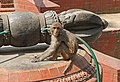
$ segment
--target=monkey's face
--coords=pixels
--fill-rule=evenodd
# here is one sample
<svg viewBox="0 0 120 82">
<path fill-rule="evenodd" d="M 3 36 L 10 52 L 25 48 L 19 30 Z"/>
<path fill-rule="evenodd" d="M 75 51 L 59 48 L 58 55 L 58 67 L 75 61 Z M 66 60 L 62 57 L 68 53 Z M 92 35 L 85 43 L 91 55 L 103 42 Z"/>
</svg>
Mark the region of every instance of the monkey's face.
<svg viewBox="0 0 120 82">
<path fill-rule="evenodd" d="M 52 27 L 51 30 L 51 34 L 56 37 L 58 37 L 60 33 L 61 29 L 60 27 Z"/>
<path fill-rule="evenodd" d="M 51 34 L 56 37 L 58 37 L 59 36 L 62 29 L 63 29 L 61 24 L 58 22 L 56 22 L 52 24 L 51 27 Z"/>
</svg>

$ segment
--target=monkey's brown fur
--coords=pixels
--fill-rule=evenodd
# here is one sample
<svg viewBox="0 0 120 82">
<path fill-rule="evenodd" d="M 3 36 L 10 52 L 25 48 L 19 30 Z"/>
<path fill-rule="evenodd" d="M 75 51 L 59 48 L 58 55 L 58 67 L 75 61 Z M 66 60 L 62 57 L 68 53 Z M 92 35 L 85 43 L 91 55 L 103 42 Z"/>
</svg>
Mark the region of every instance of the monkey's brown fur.
<svg viewBox="0 0 120 82">
<path fill-rule="evenodd" d="M 64 60 L 69 60 L 72 56 L 76 55 L 78 47 L 78 45 L 76 37 L 70 32 L 62 28 L 64 28 L 61 24 L 57 22 L 56 22 L 52 24 L 50 28 L 51 32 L 50 30 L 51 34 L 51 44 L 48 49 L 41 54 L 37 56 L 36 55 L 33 61 L 33 62 L 37 62 L 42 61 L 48 57 L 52 56 L 52 59 L 56 59 L 60 54 L 62 56 Z"/>
</svg>

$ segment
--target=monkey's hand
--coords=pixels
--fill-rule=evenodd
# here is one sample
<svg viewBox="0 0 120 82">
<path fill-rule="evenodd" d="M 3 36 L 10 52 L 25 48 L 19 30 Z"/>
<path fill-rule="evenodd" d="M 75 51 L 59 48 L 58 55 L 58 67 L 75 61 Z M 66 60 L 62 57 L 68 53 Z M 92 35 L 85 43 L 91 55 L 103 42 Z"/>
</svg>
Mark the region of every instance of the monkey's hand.
<svg viewBox="0 0 120 82">
<path fill-rule="evenodd" d="M 35 63 L 38 62 L 43 61 L 43 58 L 42 60 L 40 55 L 34 55 L 34 56 L 31 61 L 31 62 Z"/>
</svg>

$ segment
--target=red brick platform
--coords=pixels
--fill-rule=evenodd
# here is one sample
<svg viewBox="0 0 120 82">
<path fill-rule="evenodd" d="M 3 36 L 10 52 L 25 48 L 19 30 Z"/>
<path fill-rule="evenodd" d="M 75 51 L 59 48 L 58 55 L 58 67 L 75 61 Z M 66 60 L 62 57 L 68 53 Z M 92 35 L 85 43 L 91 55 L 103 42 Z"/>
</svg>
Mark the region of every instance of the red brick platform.
<svg viewBox="0 0 120 82">
<path fill-rule="evenodd" d="M 9 52 L 9 49 L 8 48 L 4 48 L 4 46 L 1 50 L 0 48 L 0 52 L 4 54 L 0 56 L 0 82 L 76 82 L 74 81 L 78 82 L 82 81 L 91 82 L 96 82 L 97 78 L 96 77 L 96 73 L 94 65 L 94 61 L 92 64 L 90 64 L 91 58 L 84 50 L 81 50 L 81 55 L 76 55 L 73 60 L 73 61 L 70 65 L 68 69 L 66 74 L 63 73 L 63 72 L 69 64 L 69 63 L 70 62 L 61 60 L 59 61 L 46 61 L 35 63 L 31 63 L 30 60 L 30 55 L 36 54 L 34 53 L 25 53 L 22 55 L 16 56 L 16 54 L 15 53 L 11 53 L 14 54 L 13 56 L 9 54 L 10 55 L 3 53 L 5 52 Z M 24 50 L 19 49 L 15 49 L 18 51 L 22 51 Z M 15 51 L 14 49 L 10 49 L 12 50 Z M 42 47 L 41 45 L 38 47 Z M 2 57 L 4 60 L 1 59 Z M 5 49 L 7 51 L 4 51 Z M 40 53 L 35 53 L 38 54 Z M 6 56 L 7 58 L 5 58 Z M 8 58 L 9 56 L 10 58 Z"/>
<path fill-rule="evenodd" d="M 116 58 L 112 57 L 98 51 L 93 49 L 94 52 L 98 60 L 98 63 L 99 61 L 103 70 L 102 82 L 119 82 L 120 80 L 120 60 Z M 83 47 L 85 48 L 84 45 Z"/>
<path fill-rule="evenodd" d="M 54 82 L 52 81 L 56 82 L 60 81 L 61 82 L 72 82 L 81 78 L 83 77 L 80 77 L 84 74 L 84 77 L 86 77 L 86 72 L 82 72 L 82 74 L 78 72 L 80 69 L 75 66 L 74 65 L 69 73 L 71 75 L 66 75 L 66 77 L 63 73 L 63 72 L 65 68 L 67 66 L 62 63 L 58 63 L 60 64 L 56 64 L 52 65 L 52 67 L 50 66 L 38 69 L 30 70 L 24 70 L 26 71 L 22 70 L 18 71 L 8 70 L 1 68 L 0 71 L 0 82 L 35 82 L 35 81 L 39 82 L 37 81 L 42 82 L 40 81 L 49 82 L 51 81 Z M 96 82 L 96 78 L 93 78 L 88 81 L 89 82 L 89 81 L 93 82 Z M 91 81 L 92 80 L 94 81 Z"/>
</svg>

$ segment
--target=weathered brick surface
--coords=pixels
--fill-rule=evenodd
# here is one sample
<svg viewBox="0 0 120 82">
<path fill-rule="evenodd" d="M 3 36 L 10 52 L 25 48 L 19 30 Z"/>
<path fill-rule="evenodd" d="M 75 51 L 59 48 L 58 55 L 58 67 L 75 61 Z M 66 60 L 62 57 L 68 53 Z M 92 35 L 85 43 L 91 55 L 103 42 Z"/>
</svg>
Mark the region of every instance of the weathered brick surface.
<svg viewBox="0 0 120 82">
<path fill-rule="evenodd" d="M 68 0 L 70 1 L 66 0 L 49 0 L 60 5 L 60 8 L 42 8 L 42 12 L 47 11 L 45 10 L 50 10 L 50 9 L 54 10 L 58 12 L 60 12 L 64 10 L 66 10 L 72 8 L 80 8 L 88 10 L 99 13 L 107 13 L 116 12 L 120 12 L 120 0 Z"/>
<path fill-rule="evenodd" d="M 118 72 L 119 71 L 106 65 L 102 64 L 103 72 L 104 70 L 103 74 L 104 78 L 103 76 L 103 82 L 118 82 L 117 77 L 118 79 L 118 73 L 117 75 Z"/>
<path fill-rule="evenodd" d="M 56 80 L 58 81 L 59 80 L 62 82 L 66 81 L 69 82 L 75 82 L 72 80 L 75 80 L 81 77 L 81 73 L 78 73 L 79 70 L 83 68 L 81 67 L 84 67 L 85 62 L 83 61 L 80 60 L 82 59 L 77 59 L 77 56 L 76 59 L 77 62 L 73 65 L 72 66 L 71 70 L 66 74 L 69 76 L 63 77 L 60 76 L 64 76 L 63 72 L 66 67 L 67 63 L 68 64 L 67 62 L 63 62 L 49 65 L 45 66 L 42 67 L 37 69 L 23 70 L 12 70 L 11 68 L 11 70 L 0 68 L 0 82 L 26 82 L 31 81 L 29 82 L 34 82 L 36 81 L 41 82 L 41 80 L 46 80 L 50 79 L 52 80 L 53 78 L 53 81 Z M 103 69 L 103 75 L 102 82 L 119 82 L 120 76 L 120 68 L 119 63 L 120 65 L 120 60 L 114 58 L 106 55 L 102 53 L 95 50 L 94 51 L 94 52 Z M 84 71 L 83 74 L 86 74 Z M 58 80 L 57 77 L 60 77 Z M 93 81 L 88 81 L 91 82 L 95 82 Z M 85 48 L 84 46 L 83 48 Z M 80 65 L 80 69 L 79 67 Z M 75 73 L 76 71 L 77 73 Z M 70 73 L 70 77 L 69 75 Z M 74 73 L 76 74 L 73 74 Z M 74 75 L 71 75 L 72 74 Z"/>
<path fill-rule="evenodd" d="M 6 69 L 2 68 L 0 70 L 0 82 L 8 82 L 8 77 L 9 79 L 8 75 L 8 71 Z"/>
<path fill-rule="evenodd" d="M 16 2 L 14 2 L 16 6 L 15 6 L 17 11 L 30 11 L 36 13 L 43 12 L 49 10 L 54 10 L 59 13 L 59 12 L 73 8 L 79 8 L 88 10 L 98 13 L 109 13 L 116 12 L 120 12 L 120 1 L 118 0 L 68 0 L 70 1 L 66 0 L 48 0 L 51 1 L 56 4 L 60 5 L 60 7 L 45 7 L 39 8 L 41 7 L 36 6 L 32 3 L 27 0 L 14 0 Z M 2 0 L 0 1 L 6 3 L 8 1 L 12 2 L 13 0 Z"/>
<path fill-rule="evenodd" d="M 49 10 L 54 10 L 59 13 L 59 12 L 73 8 L 79 8 L 88 10 L 98 13 L 109 13 L 116 12 L 120 12 L 120 0 L 68 0 L 70 1 L 66 0 L 48 0 L 51 1 L 56 4 L 60 5 L 60 7 L 45 7 L 39 8 L 41 7 L 36 6 L 32 3 L 27 0 L 1 0 L 0 4 L 1 3 L 2 3 L 1 6 L 1 7 L 10 8 L 16 7 L 17 8 L 14 10 L 18 11 L 30 11 L 36 13 L 38 13 L 43 12 Z"/>
<path fill-rule="evenodd" d="M 103 32 L 103 33 L 100 38 L 96 40 L 96 41 L 90 44 L 91 47 L 99 51 L 109 55 L 116 58 L 120 59 L 120 30 L 114 30 L 116 31 L 113 30 L 111 31 L 107 31 Z"/>
<path fill-rule="evenodd" d="M 40 13 L 40 7 L 38 7 L 33 4 L 27 0 L 15 0 L 15 3 L 16 11 L 20 11 L 27 12 Z"/>
<path fill-rule="evenodd" d="M 14 1 L 12 0 L 1 0 L 1 8 L 13 8 L 14 6 Z"/>
<path fill-rule="evenodd" d="M 112 57 L 104 54 L 98 51 L 94 50 L 94 52 L 103 69 L 103 75 L 102 82 L 119 82 L 120 80 L 119 81 L 120 73 L 120 60 Z"/>
<path fill-rule="evenodd" d="M 120 70 L 118 70 L 118 78 L 117 78 L 119 82 L 120 80 Z"/>
<path fill-rule="evenodd" d="M 80 73 L 76 73 L 70 76 L 64 77 L 58 78 L 60 79 L 52 80 L 52 79 L 57 77 L 64 76 L 63 72 L 66 66 L 66 63 L 57 63 L 59 64 L 51 65 L 53 66 L 49 65 L 48 65 L 44 67 L 39 69 L 27 70 L 17 70 L 19 71 L 13 70 L 8 70 L 1 68 L 0 69 L 0 82 L 26 82 L 30 81 L 32 82 L 36 81 L 41 82 L 40 80 L 44 80 L 51 79 L 51 82 L 55 81 L 55 82 L 59 80 L 60 81 L 62 82 L 67 81 L 67 82 L 75 80 L 81 76 L 81 74 Z M 107 56 L 104 54 L 94 50 L 95 54 L 99 61 L 103 69 L 103 73 L 102 82 L 119 82 L 120 80 L 120 68 L 119 63 L 120 61 L 116 59 L 109 56 Z M 71 74 L 78 71 L 80 69 L 75 67 L 77 66 L 74 65 L 73 66 L 70 72 L 68 73 Z M 94 82 L 93 80 L 97 80 L 93 78 L 90 82 Z M 85 72 L 84 73 L 85 75 Z"/>
<path fill-rule="evenodd" d="M 0 0 L 0 12 L 14 12 L 15 10 L 14 5 L 14 1 L 12 0 Z"/>
<path fill-rule="evenodd" d="M 18 69 L 20 70 L 14 69 L 2 68 L 1 66 L 0 71 L 0 82 L 36 82 L 34 81 L 38 82 L 42 82 L 43 81 L 48 82 L 50 82 L 48 81 L 53 82 L 53 81 L 58 82 L 58 80 L 61 80 L 61 82 L 67 81 L 68 82 L 74 82 L 76 80 L 82 80 L 90 77 L 90 79 L 93 81 L 91 82 L 96 82 L 96 78 L 95 77 L 93 78 L 89 76 L 96 74 L 95 73 L 95 71 L 94 67 L 92 67 L 88 62 L 84 62 L 87 61 L 81 56 L 76 55 L 75 57 L 74 57 L 76 61 L 73 61 L 71 66 L 70 69 L 69 68 L 66 74 L 63 73 L 63 72 L 69 64 L 68 61 L 63 61 L 52 64 L 50 64 L 43 66 L 40 67 L 35 69 L 26 69 L 28 70 Z"/>
<path fill-rule="evenodd" d="M 119 81 L 120 73 L 120 60 L 116 58 L 112 57 L 98 51 L 93 49 L 94 52 L 97 58 L 97 59 L 100 63 L 102 67 L 103 71 L 103 73 L 102 82 L 119 82 L 120 80 Z M 83 46 L 86 50 L 87 50 L 87 48 Z"/>
<path fill-rule="evenodd" d="M 29 76 L 31 75 L 31 73 L 35 74 L 36 72 L 35 73 L 32 72 L 31 73 L 29 71 L 22 71 L 22 70 L 21 71 L 17 71 L 16 75 L 17 74 L 18 77 L 17 79 L 18 79 L 18 82 L 26 82 L 29 81 L 29 78 L 32 78 L 30 80 L 33 79 L 34 77 Z M 39 75 L 38 77 L 40 77 Z M 39 73 L 39 72 L 38 72 Z M 36 77 L 36 76 L 35 77 Z"/>
</svg>

